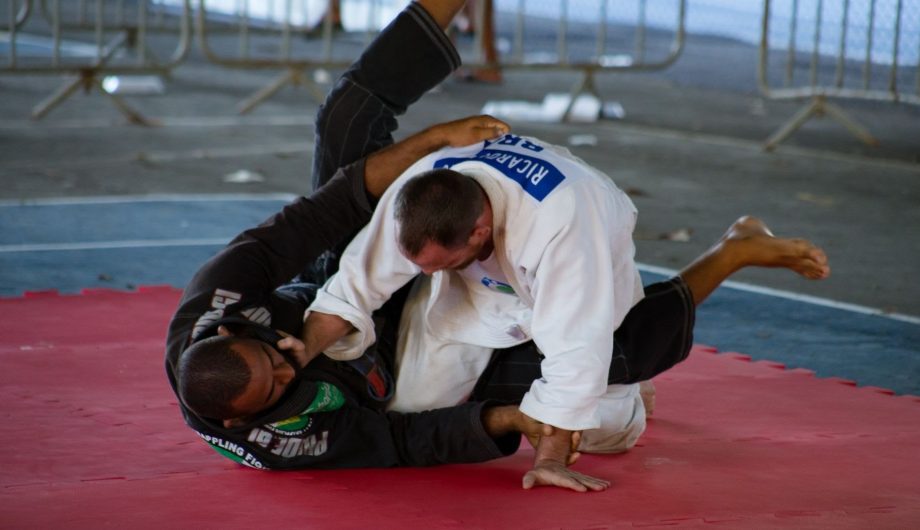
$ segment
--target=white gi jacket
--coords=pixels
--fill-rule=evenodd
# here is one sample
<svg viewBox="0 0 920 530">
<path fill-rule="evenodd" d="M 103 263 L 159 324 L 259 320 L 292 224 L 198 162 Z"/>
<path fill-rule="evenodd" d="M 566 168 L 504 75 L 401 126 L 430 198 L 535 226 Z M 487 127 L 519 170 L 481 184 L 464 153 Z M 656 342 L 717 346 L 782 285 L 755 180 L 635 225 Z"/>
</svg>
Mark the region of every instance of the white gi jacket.
<svg viewBox="0 0 920 530">
<path fill-rule="evenodd" d="M 415 308 L 423 318 L 425 330 L 411 329 L 410 334 L 423 332 L 443 343 L 478 347 L 482 353 L 474 371 L 484 368 L 492 348 L 508 347 L 533 339 L 545 358 L 541 365 L 543 378 L 535 381 L 519 407 L 524 413 L 544 423 L 571 430 L 599 428 L 598 402 L 607 391 L 607 378 L 613 347 L 613 334 L 630 308 L 644 296 L 634 257 L 632 235 L 638 213 L 628 196 L 606 177 L 564 149 L 529 138 L 507 135 L 494 142 L 441 150 L 418 161 L 396 180 L 382 197 L 372 219 L 341 256 L 340 271 L 321 289 L 310 311 L 340 315 L 357 329 L 325 352 L 335 359 L 354 359 L 376 340 L 370 315 L 394 293 L 420 273 L 420 269 L 400 253 L 394 216 L 396 195 L 408 178 L 435 167 L 448 167 L 475 178 L 487 194 L 493 210 L 494 255 L 514 293 L 533 311 L 515 326 L 497 330 L 479 315 L 456 271 L 439 271 L 409 298 L 407 312 Z M 475 378 L 463 382 L 471 391 Z"/>
</svg>

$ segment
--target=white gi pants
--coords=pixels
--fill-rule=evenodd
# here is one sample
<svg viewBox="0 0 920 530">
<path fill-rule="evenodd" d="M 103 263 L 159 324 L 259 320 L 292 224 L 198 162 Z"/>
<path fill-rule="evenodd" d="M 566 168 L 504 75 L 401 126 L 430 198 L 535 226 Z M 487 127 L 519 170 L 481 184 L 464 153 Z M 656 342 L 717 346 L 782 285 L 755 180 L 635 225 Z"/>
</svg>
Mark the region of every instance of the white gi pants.
<svg viewBox="0 0 920 530">
<path fill-rule="evenodd" d="M 429 333 L 425 320 L 425 296 L 414 290 L 408 297 L 401 317 L 396 356 L 397 371 L 395 395 L 388 408 L 398 412 L 415 412 L 457 405 L 467 400 L 490 360 L 494 348 L 445 341 Z M 600 428 L 583 431 L 579 451 L 597 453 L 612 453 L 625 451 L 633 446 L 646 427 L 646 412 L 639 393 L 639 383 L 623 385 L 609 385 L 606 393 L 599 401 Z"/>
</svg>

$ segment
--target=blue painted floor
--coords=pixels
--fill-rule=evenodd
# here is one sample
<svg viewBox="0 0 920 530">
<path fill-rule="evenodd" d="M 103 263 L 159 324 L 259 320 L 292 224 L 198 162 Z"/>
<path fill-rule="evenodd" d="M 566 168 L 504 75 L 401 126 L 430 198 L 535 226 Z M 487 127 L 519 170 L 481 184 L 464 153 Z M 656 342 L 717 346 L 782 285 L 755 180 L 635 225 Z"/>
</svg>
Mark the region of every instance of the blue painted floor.
<svg viewBox="0 0 920 530">
<path fill-rule="evenodd" d="M 182 287 L 202 263 L 239 232 L 264 220 L 289 200 L 279 196 L 256 196 L 248 197 L 215 197 L 85 201 L 32 204 L 0 204 L 0 296 L 19 296 L 23 291 L 53 289 L 67 293 L 90 287 L 132 289 L 140 285 L 168 285 Z M 695 341 L 713 346 L 722 351 L 738 351 L 750 356 L 814 370 L 819 376 L 832 376 L 855 380 L 861 385 L 877 386 L 901 393 L 920 395 L 920 325 L 881 317 L 722 286 L 699 308 Z M 646 283 L 663 279 L 661 275 L 643 272 Z"/>
</svg>

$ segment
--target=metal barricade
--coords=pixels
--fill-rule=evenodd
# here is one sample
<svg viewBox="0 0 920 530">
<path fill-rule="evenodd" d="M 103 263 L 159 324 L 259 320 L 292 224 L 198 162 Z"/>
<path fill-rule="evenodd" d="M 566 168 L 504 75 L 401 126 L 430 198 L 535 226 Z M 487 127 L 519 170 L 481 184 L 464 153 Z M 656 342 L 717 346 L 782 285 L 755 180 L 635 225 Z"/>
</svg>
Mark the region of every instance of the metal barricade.
<svg viewBox="0 0 920 530">
<path fill-rule="evenodd" d="M 839 106 L 829 102 L 829 98 L 869 100 L 920 105 L 920 0 L 787 0 L 778 2 L 764 0 L 758 71 L 758 82 L 763 96 L 773 99 L 810 99 L 809 103 L 765 141 L 765 149 L 772 150 L 812 118 L 827 116 L 837 121 L 867 145 L 877 145 L 877 141 L 868 130 L 853 119 Z"/>
<path fill-rule="evenodd" d="M 504 49 L 497 64 L 503 70 L 567 70 L 581 73 L 580 78 L 572 88 L 562 119 L 568 119 L 578 96 L 586 92 L 601 100 L 595 84 L 595 74 L 609 72 L 665 70 L 679 58 L 685 44 L 686 0 L 638 0 L 613 2 L 609 0 L 563 0 L 538 2 L 521 0 L 495 1 L 495 37 Z M 483 28 L 488 28 L 485 10 L 494 0 L 480 0 L 477 4 L 478 21 L 473 66 L 489 66 L 482 52 Z"/>
<path fill-rule="evenodd" d="M 95 88 L 108 97 L 131 123 L 152 124 L 112 91 L 102 86 L 105 76 L 148 75 L 166 76 L 183 61 L 189 52 L 192 32 L 189 0 L 178 2 L 176 7 L 170 7 L 160 0 L 6 0 L 0 2 L 0 11 L 8 15 L 6 38 L 0 41 L 6 56 L 5 65 L 0 65 L 0 74 L 69 74 L 75 77 L 33 108 L 32 117 L 39 120 L 81 88 L 86 92 Z M 159 59 L 157 54 L 164 51 L 169 55 L 165 60 Z M 166 38 L 158 38 L 158 34 L 165 34 Z"/>
<path fill-rule="evenodd" d="M 501 69 L 530 70 L 566 70 L 580 72 L 581 78 L 572 90 L 567 117 L 577 95 L 587 91 L 597 96 L 594 80 L 597 73 L 662 69 L 673 63 L 682 52 L 685 36 L 686 0 L 631 0 L 625 3 L 606 0 L 564 0 L 542 3 L 520 0 L 493 1 L 480 0 L 477 4 L 475 32 L 471 38 L 457 38 L 458 48 L 469 68 L 496 66 Z M 248 112 L 288 84 L 308 86 L 319 101 L 325 96 L 307 72 L 314 70 L 345 67 L 356 57 L 377 32 L 406 4 L 406 0 L 353 0 L 347 3 L 351 20 L 359 20 L 359 31 L 345 32 L 335 26 L 326 0 L 266 0 L 258 3 L 245 0 L 199 0 L 196 27 L 201 49 L 210 62 L 229 68 L 283 70 L 282 74 L 239 104 L 240 113 Z M 482 52 L 484 38 L 496 39 L 502 49 L 497 62 L 489 61 Z M 495 26 L 486 25 L 487 9 L 494 8 Z"/>
<path fill-rule="evenodd" d="M 257 2 L 245 0 L 199 0 L 196 22 L 196 30 L 201 51 L 210 62 L 228 68 L 254 70 L 282 70 L 281 74 L 239 104 L 238 109 L 241 114 L 247 113 L 288 85 L 307 87 L 319 103 L 324 99 L 324 92 L 307 72 L 348 66 L 371 40 L 387 14 L 393 16 L 399 9 L 380 9 L 381 5 L 394 3 L 375 0 L 363 1 L 367 19 L 366 28 L 356 40 L 354 34 L 346 34 L 334 24 L 326 0 L 268 0 Z"/>
</svg>

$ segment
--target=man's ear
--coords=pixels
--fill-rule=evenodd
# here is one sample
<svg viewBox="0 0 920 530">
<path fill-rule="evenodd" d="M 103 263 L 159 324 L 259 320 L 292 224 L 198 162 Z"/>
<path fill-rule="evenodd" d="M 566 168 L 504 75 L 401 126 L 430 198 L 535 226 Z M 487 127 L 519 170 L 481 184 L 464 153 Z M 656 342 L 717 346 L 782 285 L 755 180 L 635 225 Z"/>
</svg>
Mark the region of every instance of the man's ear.
<svg viewBox="0 0 920 530">
<path fill-rule="evenodd" d="M 484 224 L 477 223 L 472 232 L 468 240 L 468 243 L 472 244 L 474 243 L 478 244 L 489 239 L 491 235 L 491 226 Z"/>
<path fill-rule="evenodd" d="M 492 223 L 491 208 L 484 208 L 482 212 L 475 222 L 472 233 L 470 235 L 469 242 L 471 243 L 476 239 L 483 241 L 487 240 L 491 237 L 492 229 Z"/>
<path fill-rule="evenodd" d="M 224 428 L 230 429 L 238 427 L 243 425 L 247 422 L 242 418 L 234 418 L 232 419 L 227 419 L 223 421 Z"/>
<path fill-rule="evenodd" d="M 222 336 L 226 337 L 230 336 L 234 336 L 234 335 L 226 326 L 222 325 L 221 324 L 218 328 L 217 333 L 218 336 Z"/>
</svg>

